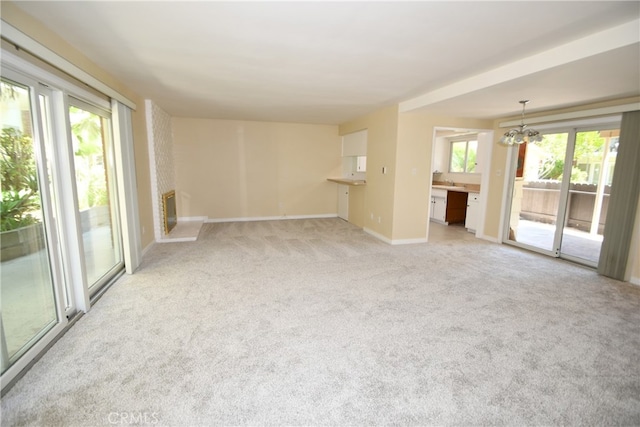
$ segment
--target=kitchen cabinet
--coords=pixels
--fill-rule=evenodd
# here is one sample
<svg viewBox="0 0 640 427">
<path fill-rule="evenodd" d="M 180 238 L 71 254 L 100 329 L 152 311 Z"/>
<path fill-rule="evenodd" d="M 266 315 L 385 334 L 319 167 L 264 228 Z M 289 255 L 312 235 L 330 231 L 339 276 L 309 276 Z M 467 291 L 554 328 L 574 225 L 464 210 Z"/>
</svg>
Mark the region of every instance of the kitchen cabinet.
<svg viewBox="0 0 640 427">
<path fill-rule="evenodd" d="M 475 232 L 477 228 L 479 213 L 479 193 L 469 193 L 467 201 L 467 208 L 466 212 L 465 227 L 471 232 Z"/>
<path fill-rule="evenodd" d="M 431 200 L 432 204 L 431 213 L 431 219 L 444 224 L 446 216 L 446 198 L 438 197 L 432 197 Z"/>
<path fill-rule="evenodd" d="M 443 190 L 436 190 L 432 190 L 430 219 L 434 221 L 439 223 L 446 224 L 446 215 L 447 195 L 447 191 Z"/>
<path fill-rule="evenodd" d="M 447 224 L 458 223 L 464 223 L 466 214 L 467 196 L 468 193 L 464 192 L 452 191 L 448 191 L 447 198 L 447 202 L 446 215 L 445 220 Z"/>
<path fill-rule="evenodd" d="M 338 185 L 338 217 L 348 222 L 349 216 L 349 185 Z"/>
<path fill-rule="evenodd" d="M 346 178 L 327 178 L 328 181 L 337 183 L 338 195 L 338 200 L 337 213 L 338 217 L 347 221 L 359 227 L 364 227 L 364 204 L 366 180 L 357 180 Z"/>
<path fill-rule="evenodd" d="M 357 156 L 356 159 L 356 172 L 366 172 L 366 163 L 367 157 L 365 156 Z"/>
<path fill-rule="evenodd" d="M 467 202 L 467 193 L 465 192 L 441 190 L 442 189 L 432 189 L 431 203 L 432 203 L 430 219 L 436 222 L 445 224 L 458 223 L 464 223 L 466 214 Z"/>
<path fill-rule="evenodd" d="M 367 156 L 367 130 L 362 131 L 356 132 L 349 134 L 343 136 L 342 145 L 342 157 L 361 156 Z"/>
</svg>

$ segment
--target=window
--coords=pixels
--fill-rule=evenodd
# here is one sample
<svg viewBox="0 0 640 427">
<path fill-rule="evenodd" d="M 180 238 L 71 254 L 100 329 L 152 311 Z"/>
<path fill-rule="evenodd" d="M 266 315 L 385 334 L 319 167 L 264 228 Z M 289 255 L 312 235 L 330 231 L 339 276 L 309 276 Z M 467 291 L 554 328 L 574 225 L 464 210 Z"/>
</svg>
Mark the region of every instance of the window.
<svg viewBox="0 0 640 427">
<path fill-rule="evenodd" d="M 477 163 L 476 163 L 478 143 L 476 139 L 467 139 L 463 140 L 451 140 L 449 168 L 449 172 L 454 173 L 475 173 Z"/>
<path fill-rule="evenodd" d="M 125 254 L 130 263 L 126 268 L 132 271 L 139 265 L 140 246 L 137 228 L 137 198 L 134 181 L 131 117 L 128 107 L 93 90 L 86 90 L 84 83 L 58 77 L 39 66 L 38 58 L 26 60 L 5 49 L 1 50 L 0 113 L 0 167 L 2 186 L 0 223 L 2 230 L 2 259 L 0 263 L 0 387 L 5 388 L 71 324 L 69 320 L 79 312 L 88 310 L 92 301 L 125 267 Z M 126 216 L 123 228 L 120 220 Z"/>
</svg>

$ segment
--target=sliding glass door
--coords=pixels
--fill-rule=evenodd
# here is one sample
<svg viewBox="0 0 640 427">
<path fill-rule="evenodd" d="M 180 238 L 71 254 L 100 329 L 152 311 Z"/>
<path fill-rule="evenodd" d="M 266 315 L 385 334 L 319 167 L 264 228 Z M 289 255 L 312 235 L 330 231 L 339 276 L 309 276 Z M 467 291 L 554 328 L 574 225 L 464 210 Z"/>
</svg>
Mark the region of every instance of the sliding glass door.
<svg viewBox="0 0 640 427">
<path fill-rule="evenodd" d="M 526 143 L 518 146 L 515 174 L 512 184 L 511 209 L 508 236 L 509 241 L 532 247 L 551 254 L 555 254 L 557 245 L 556 238 L 556 226 L 560 213 L 560 203 L 562 196 L 563 172 L 569 134 L 565 132 L 543 134 L 544 140 L 537 144 Z"/>
<path fill-rule="evenodd" d="M 0 100 L 1 140 L 0 165 L 2 185 L 0 242 L 1 248 L 0 283 L 2 359 L 2 369 L 3 373 L 44 335 L 59 323 L 61 311 L 58 297 L 62 286 L 61 277 L 54 274 L 60 271 L 55 245 L 56 239 L 51 212 L 56 203 L 54 195 L 49 186 L 50 178 L 43 137 L 47 130 L 33 124 L 33 117 L 43 117 L 35 114 L 33 100 L 39 100 L 41 105 L 47 102 L 46 96 L 35 97 L 28 86 L 2 78 Z M 40 120 L 36 125 L 46 125 L 47 120 Z M 46 114 L 44 106 L 39 113 Z"/>
<path fill-rule="evenodd" d="M 92 295 L 111 277 L 114 270 L 121 270 L 123 266 L 122 247 L 116 191 L 113 149 L 111 136 L 109 114 L 99 109 L 73 99 L 69 112 L 74 158 L 76 196 L 78 201 L 78 213 L 81 225 L 83 249 L 82 256 L 85 264 L 86 280 Z"/>
<path fill-rule="evenodd" d="M 45 85 L 27 73 L 3 67 L 0 91 L 0 121 L 1 129 L 0 159 L 1 197 L 0 236 L 1 253 L 0 264 L 0 351 L 3 388 L 14 377 L 67 326 L 77 309 L 88 310 L 92 299 L 124 269 L 122 236 L 115 169 L 115 151 L 112 137 L 110 101 L 94 94 L 87 95 L 95 104 L 70 96 L 71 89 L 58 89 L 53 85 Z"/>
<path fill-rule="evenodd" d="M 576 133 L 574 150 L 572 156 L 570 182 L 567 198 L 566 212 L 560 249 L 561 256 L 571 259 L 581 260 L 586 264 L 596 266 L 599 259 L 614 168 L 617 155 L 617 146 L 619 134 L 619 129 L 605 129 L 598 131 L 582 131 Z"/>
<path fill-rule="evenodd" d="M 557 257 L 564 258 L 595 267 L 599 257 L 616 155 L 617 140 L 619 132 L 615 124 L 591 129 L 571 129 L 547 132 L 540 143 L 529 143 L 514 147 L 508 222 L 504 230 L 506 242 Z"/>
</svg>

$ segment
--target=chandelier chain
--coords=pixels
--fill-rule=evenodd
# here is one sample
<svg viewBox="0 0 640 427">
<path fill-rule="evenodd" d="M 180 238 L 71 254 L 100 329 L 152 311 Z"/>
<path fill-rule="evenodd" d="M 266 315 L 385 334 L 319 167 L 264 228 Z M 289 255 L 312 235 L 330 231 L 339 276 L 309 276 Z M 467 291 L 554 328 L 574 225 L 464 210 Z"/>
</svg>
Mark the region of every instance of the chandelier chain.
<svg viewBox="0 0 640 427">
<path fill-rule="evenodd" d="M 529 100 L 522 100 L 518 102 L 522 104 L 521 123 L 518 128 L 513 128 L 504 134 L 499 141 L 501 144 L 508 145 L 521 144 L 531 142 L 539 142 L 543 139 L 539 132 L 533 129 L 524 130 L 528 127 L 524 122 L 525 114 L 525 108 Z"/>
</svg>

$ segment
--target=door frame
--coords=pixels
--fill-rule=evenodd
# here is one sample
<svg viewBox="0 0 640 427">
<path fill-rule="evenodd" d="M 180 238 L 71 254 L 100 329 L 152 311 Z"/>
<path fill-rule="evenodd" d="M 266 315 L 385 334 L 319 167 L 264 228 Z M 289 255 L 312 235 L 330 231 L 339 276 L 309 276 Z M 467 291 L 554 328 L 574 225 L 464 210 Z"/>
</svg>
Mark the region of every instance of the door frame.
<svg viewBox="0 0 640 427">
<path fill-rule="evenodd" d="M 509 146 L 508 151 L 505 178 L 505 193 L 501 218 L 501 226 L 502 234 L 500 238 L 501 242 L 552 257 L 564 259 L 594 268 L 598 266 L 586 260 L 562 253 L 562 239 L 567 217 L 568 198 L 571 182 L 572 163 L 575 150 L 576 138 L 577 133 L 587 131 L 602 130 L 611 126 L 620 126 L 621 115 L 611 115 L 594 119 L 581 120 L 547 125 L 536 125 L 536 129 L 546 134 L 559 133 L 567 133 L 567 144 L 565 153 L 563 174 L 552 249 L 550 250 L 515 241 L 509 239 L 511 207 L 513 200 L 518 146 Z"/>
<path fill-rule="evenodd" d="M 43 226 L 46 230 L 45 234 L 46 250 L 51 276 L 56 317 L 54 326 L 43 329 L 30 339 L 23 348 L 14 355 L 15 360 L 0 377 L 0 384 L 3 389 L 17 377 L 20 372 L 31 364 L 34 357 L 47 348 L 66 328 L 69 322 L 69 317 L 75 314 L 75 303 L 64 274 L 63 257 L 59 250 L 59 243 L 58 226 L 55 220 L 59 214 L 54 214 L 54 204 L 59 208 L 60 200 L 52 203 L 51 186 L 47 179 L 48 175 L 47 161 L 51 160 L 53 164 L 56 159 L 47 159 L 46 153 L 44 132 L 39 99 L 40 95 L 50 96 L 51 92 L 41 86 L 38 81 L 24 74 L 14 70 L 5 68 L 2 72 L 2 77 L 28 88 L 29 92 L 34 151 L 37 159 L 36 164 L 40 197 L 42 201 Z M 0 322 L 2 344 L 6 350 L 5 336 L 0 313 Z M 11 363 L 4 351 L 3 351 L 3 363 Z M 65 295 L 69 298 L 69 307 L 67 307 Z"/>
<path fill-rule="evenodd" d="M 60 122 L 62 116 L 68 117 L 67 108 L 59 109 L 69 95 L 94 105 L 111 111 L 111 136 L 115 151 L 116 181 L 120 206 L 121 234 L 126 273 L 132 274 L 142 261 L 142 243 L 137 189 L 132 122 L 132 110 L 135 106 L 113 90 L 103 91 L 107 86 L 94 84 L 97 80 L 85 79 L 83 74 L 76 83 L 47 71 L 44 63 L 40 65 L 40 59 L 24 51 L 15 51 L 1 48 L 1 75 L 11 80 L 34 87 L 49 96 L 50 113 L 52 118 L 51 132 L 57 139 L 66 134 Z M 64 295 L 57 289 L 56 301 L 59 321 L 1 375 L 0 386 L 4 394 L 20 377 L 84 312 L 88 312 L 93 304 L 120 275 L 117 275 L 92 297 L 90 297 L 79 263 L 74 261 L 68 256 L 56 250 L 56 255 L 61 259 L 62 267 L 57 274 L 62 275 L 68 285 L 67 294 L 70 306 L 65 308 Z M 71 228 L 79 221 L 65 210 L 62 216 L 60 209 L 55 216 Z M 64 168 L 69 162 L 59 155 L 58 143 L 52 160 L 53 168 Z M 77 237 L 70 239 L 61 229 L 56 236 L 67 249 Z M 53 186 L 68 190 L 67 181 L 53 176 Z M 60 191 L 56 191 L 58 209 L 64 204 Z M 98 87 L 100 94 L 82 87 L 84 83 L 93 88 Z M 34 107 L 31 119 L 35 121 L 33 114 L 40 114 L 39 109 Z M 46 236 L 47 244 L 55 248 L 50 240 L 52 236 Z M 107 99 L 104 93 L 112 96 L 111 100 Z M 34 135 L 36 127 L 41 123 L 34 123 Z"/>
<path fill-rule="evenodd" d="M 431 137 L 431 151 L 429 160 L 427 167 L 429 183 L 428 182 L 427 202 L 426 239 L 429 240 L 431 212 L 433 208 L 431 201 L 432 195 L 431 190 L 434 168 L 433 169 L 434 156 L 436 149 L 436 141 L 439 132 L 455 130 L 466 133 L 477 133 L 478 137 L 478 151 L 482 153 L 482 157 L 477 157 L 477 162 L 481 162 L 482 169 L 480 183 L 480 195 L 477 227 L 474 233 L 475 237 L 494 242 L 499 243 L 499 239 L 485 235 L 485 225 L 486 213 L 488 205 L 488 194 L 490 186 L 490 179 L 492 172 L 492 166 L 491 162 L 493 154 L 495 129 L 475 128 L 463 126 L 455 126 L 435 125 Z M 479 150 L 482 143 L 483 150 Z"/>
</svg>

